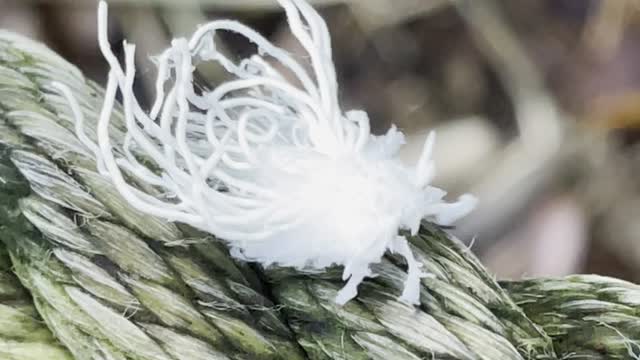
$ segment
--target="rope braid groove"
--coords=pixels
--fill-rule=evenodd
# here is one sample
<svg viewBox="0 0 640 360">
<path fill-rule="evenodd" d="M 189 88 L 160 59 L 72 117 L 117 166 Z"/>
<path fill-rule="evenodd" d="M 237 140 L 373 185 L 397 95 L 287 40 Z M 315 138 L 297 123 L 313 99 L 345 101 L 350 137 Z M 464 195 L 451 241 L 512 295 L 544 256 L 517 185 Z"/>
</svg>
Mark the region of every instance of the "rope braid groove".
<svg viewBox="0 0 640 360">
<path fill-rule="evenodd" d="M 317 131 L 314 140 L 293 135 L 286 140 L 302 144 L 313 141 L 329 149 L 338 144 L 362 147 L 367 122 L 361 113 L 351 113 L 344 125 L 331 84 L 317 87 L 293 61 L 289 64 L 307 93 L 286 87 L 286 93 L 256 91 L 227 98 L 222 93 L 256 85 L 285 89 L 266 62 L 253 58 L 240 65 L 217 58 L 241 79 L 218 92 L 214 100 L 226 111 L 216 113 L 218 125 L 211 129 L 183 103 L 167 110 L 157 101 L 148 115 L 141 112 L 130 92 L 133 68 L 113 64 L 106 91 L 84 78 L 81 72 L 45 46 L 15 34 L 0 31 L 0 238 L 8 251 L 13 271 L 32 298 L 31 316 L 45 320 L 34 333 L 61 359 L 127 360 L 291 359 L 565 359 L 578 358 L 633 359 L 640 336 L 636 319 L 640 307 L 638 286 L 607 278 L 571 278 L 498 284 L 466 247 L 430 222 L 409 224 L 405 243 L 395 243 L 394 251 L 370 265 L 374 277 L 362 276 L 356 293 L 344 292 L 345 268 L 338 266 L 301 267 L 294 262 L 279 267 L 266 260 L 261 266 L 250 266 L 242 260 L 253 260 L 232 243 L 219 241 L 200 225 L 197 209 L 216 212 L 221 227 L 238 231 L 233 217 L 256 204 L 253 197 L 230 198 L 219 190 L 233 184 L 241 194 L 260 192 L 241 180 L 247 158 L 259 155 L 250 146 L 277 135 L 269 118 L 289 119 L 291 135 L 302 131 L 279 102 L 287 95 L 310 120 L 325 121 L 326 130 L 344 126 L 340 136 L 329 142 L 327 132 Z M 190 44 L 178 41 L 160 57 L 160 80 L 168 76 L 170 59 L 175 73 L 183 77 L 176 84 L 186 84 L 191 69 L 184 53 Z M 434 189 L 430 219 L 442 223 L 467 211 L 468 203 L 461 208 L 440 202 L 444 195 Z M 227 109 L 240 106 L 249 107 L 239 131 L 231 137 L 229 121 L 239 115 Z M 427 141 L 418 184 L 429 183 L 431 139 Z M 188 88 L 175 87 L 166 97 L 195 99 L 192 105 L 206 107 Z M 210 182 L 201 168 L 222 165 L 227 173 L 217 172 L 223 183 Z M 217 153 L 202 142 L 227 140 L 233 145 Z M 0 293 L 0 308 L 23 306 Z M 112 99 L 117 86 L 125 93 L 123 107 Z M 212 197 L 222 207 L 211 209 L 197 201 Z M 194 177 L 200 177 L 192 195 L 182 192 Z M 275 212 L 269 220 L 278 225 L 290 214 Z M 285 1 L 290 21 L 296 22 L 294 3 Z M 212 49 L 213 42 L 195 42 L 194 49 Z M 129 193 L 148 205 L 132 206 Z M 0 344 L 14 341 L 0 329 Z M 181 124 L 171 123 L 175 113 L 183 116 Z M 312 116 L 313 111 L 324 113 L 329 109 L 330 117 Z M 257 210 L 249 215 L 261 219 L 266 213 Z M 288 63 L 289 55 L 270 49 Z M 129 45 L 127 58 L 130 66 L 134 49 Z M 195 39 L 211 30 L 201 26 Z M 156 138 L 144 144 L 147 130 Z M 238 22 L 217 23 L 238 29 Z M 170 177 L 157 170 L 174 169 Z M 530 299 L 544 299 L 544 307 Z M 320 109 L 311 99 L 321 99 Z M 211 162 L 201 162 L 206 152 Z M 166 91 L 159 81 L 158 93 Z M 303 39 L 311 33 L 298 32 Z M 238 235 L 224 230 L 221 235 Z M 166 147 L 157 147 L 159 138 Z"/>
</svg>

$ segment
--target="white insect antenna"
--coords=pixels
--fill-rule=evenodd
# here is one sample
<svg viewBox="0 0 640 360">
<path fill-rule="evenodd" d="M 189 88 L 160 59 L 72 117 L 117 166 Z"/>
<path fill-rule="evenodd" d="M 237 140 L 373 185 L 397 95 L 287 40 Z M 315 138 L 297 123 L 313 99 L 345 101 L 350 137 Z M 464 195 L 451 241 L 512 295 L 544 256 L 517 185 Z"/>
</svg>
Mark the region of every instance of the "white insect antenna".
<svg viewBox="0 0 640 360">
<path fill-rule="evenodd" d="M 327 24 L 305 0 L 278 0 L 285 11 L 290 29 L 308 56 L 310 71 L 285 50 L 276 46 L 251 28 L 232 20 L 219 20 L 200 26 L 190 39 L 176 39 L 157 58 L 156 97 L 149 112 L 144 111 L 133 93 L 135 45 L 124 43 L 124 68 L 112 52 L 107 36 L 108 8 L 103 0 L 98 6 L 99 47 L 110 68 L 103 106 L 93 142 L 85 132 L 83 115 L 70 90 L 61 84 L 54 84 L 68 100 L 75 119 L 78 138 L 96 157 L 98 168 L 133 207 L 148 214 L 188 224 L 227 241 L 234 256 L 268 265 L 276 263 L 283 266 L 320 269 L 336 264 L 344 266 L 343 280 L 349 280 L 337 297 L 336 302 L 344 303 L 357 295 L 357 285 L 371 274 L 369 265 L 378 262 L 388 249 L 404 256 L 408 265 L 408 275 L 402 299 L 414 304 L 419 303 L 421 264 L 415 260 L 407 240 L 397 234 L 402 228 L 417 232 L 422 218 L 449 223 L 471 211 L 477 200 L 466 194 L 454 203 L 443 202 L 445 191 L 429 186 L 436 169 L 431 158 L 435 136 L 428 136 L 419 164 L 409 167 L 399 161 L 395 154 L 404 142 L 404 136 L 394 126 L 383 136 L 371 135 L 368 115 L 362 111 L 342 111 L 338 99 L 338 86 Z M 258 53 L 236 62 L 216 50 L 216 37 L 219 32 L 234 32 L 257 46 Z M 199 62 L 216 62 L 234 78 L 200 94 L 194 90 L 193 71 Z M 110 134 L 117 91 L 122 95 L 126 135 L 121 144 L 112 143 Z M 143 191 L 132 183 L 149 185 Z"/>
</svg>

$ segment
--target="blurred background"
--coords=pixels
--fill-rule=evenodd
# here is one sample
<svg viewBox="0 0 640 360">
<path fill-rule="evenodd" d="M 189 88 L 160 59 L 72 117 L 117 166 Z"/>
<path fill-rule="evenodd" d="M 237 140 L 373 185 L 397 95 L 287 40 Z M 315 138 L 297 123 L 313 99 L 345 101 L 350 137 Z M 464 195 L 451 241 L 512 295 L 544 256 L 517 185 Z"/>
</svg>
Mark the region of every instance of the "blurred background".
<svg viewBox="0 0 640 360">
<path fill-rule="evenodd" d="M 471 247 L 500 279 L 578 273 L 600 273 L 640 282 L 640 0 L 314 0 L 310 0 L 323 13 L 333 36 L 334 56 L 341 86 L 341 99 L 345 109 L 360 108 L 369 112 L 375 131 L 382 134 L 393 122 L 409 136 L 403 155 L 407 162 L 417 158 L 428 129 L 438 129 L 436 153 L 437 185 L 449 190 L 452 196 L 469 191 L 481 198 L 478 210 L 451 230 Z M 296 54 L 299 50 L 274 0 L 111 0 L 110 38 L 117 51 L 123 38 L 137 44 L 138 64 L 137 92 L 143 97 L 150 97 L 156 69 L 148 57 L 160 52 L 173 37 L 190 35 L 197 25 L 216 18 L 236 18 L 256 28 L 275 43 Z M 96 0 L 40 1 L 0 0 L 0 26 L 45 42 L 99 83 L 105 83 L 107 67 L 98 50 L 96 38 Z M 238 38 L 229 35 L 218 40 L 228 53 L 243 58 L 251 48 Z M 214 87 L 223 77 L 218 68 L 202 68 L 198 75 L 202 86 Z"/>
</svg>

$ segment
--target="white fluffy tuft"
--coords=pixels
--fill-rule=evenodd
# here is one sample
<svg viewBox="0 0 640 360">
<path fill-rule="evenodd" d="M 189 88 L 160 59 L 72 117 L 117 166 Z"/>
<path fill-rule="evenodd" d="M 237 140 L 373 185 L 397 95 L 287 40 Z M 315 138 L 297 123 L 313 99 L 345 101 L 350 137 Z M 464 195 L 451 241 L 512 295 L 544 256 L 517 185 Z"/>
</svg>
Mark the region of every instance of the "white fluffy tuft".
<svg viewBox="0 0 640 360">
<path fill-rule="evenodd" d="M 309 72 L 289 54 L 246 26 L 233 21 L 221 20 L 202 25 L 190 39 L 177 39 L 158 58 L 157 98 L 150 112 L 144 112 L 133 94 L 135 46 L 125 43 L 125 65 L 123 69 L 112 52 L 107 39 L 107 5 L 102 1 L 99 6 L 99 39 L 101 51 L 111 67 L 103 108 L 97 129 L 97 144 L 84 133 L 82 112 L 64 85 L 56 84 L 68 99 L 76 118 L 79 139 L 95 152 L 100 172 L 108 176 L 122 195 L 136 208 L 150 214 L 189 224 L 227 240 L 234 256 L 265 264 L 321 269 L 333 264 L 344 265 L 343 279 L 348 281 L 337 297 L 336 302 L 344 303 L 356 296 L 358 283 L 371 274 L 370 264 L 378 262 L 387 250 L 403 255 L 408 263 L 408 274 L 402 299 L 413 304 L 419 303 L 420 278 L 424 276 L 405 238 L 397 235 L 400 229 L 408 229 L 415 235 L 423 218 L 447 225 L 472 210 L 477 200 L 466 194 L 455 203 L 444 203 L 445 191 L 429 186 L 435 170 L 431 157 L 435 135 L 428 135 L 420 161 L 412 168 L 401 164 L 396 155 L 405 138 L 394 126 L 384 136 L 371 135 L 367 114 L 361 111 L 342 112 L 338 102 L 338 89 L 327 27 L 316 11 L 303 0 L 278 0 L 286 12 L 291 30 L 308 54 L 313 72 Z M 257 45 L 260 53 L 236 63 L 216 50 L 215 37 L 219 31 L 236 32 Z M 206 61 L 217 62 L 235 78 L 202 93 L 195 91 L 193 81 L 194 65 Z M 122 149 L 116 150 L 109 137 L 110 122 L 117 90 L 122 93 L 127 132 Z M 129 182 L 133 179 L 155 187 L 153 193 L 143 192 Z"/>
</svg>

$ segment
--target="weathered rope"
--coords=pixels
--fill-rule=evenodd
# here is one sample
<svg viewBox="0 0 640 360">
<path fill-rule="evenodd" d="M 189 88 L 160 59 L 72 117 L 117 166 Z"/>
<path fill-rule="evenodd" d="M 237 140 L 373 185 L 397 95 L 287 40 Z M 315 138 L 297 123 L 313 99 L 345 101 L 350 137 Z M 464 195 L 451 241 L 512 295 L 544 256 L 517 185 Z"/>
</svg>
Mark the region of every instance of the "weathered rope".
<svg viewBox="0 0 640 360">
<path fill-rule="evenodd" d="M 419 359 L 633 359 L 640 336 L 636 319 L 640 308 L 637 286 L 607 278 L 574 278 L 506 284 L 504 291 L 465 247 L 434 226 L 424 223 L 419 236 L 409 238 L 413 252 L 432 276 L 421 279 L 421 305 L 414 308 L 396 300 L 404 286 L 406 264 L 402 258 L 387 257 L 375 271 L 381 276 L 364 282 L 358 297 L 341 308 L 333 300 L 341 285 L 340 269 L 308 274 L 285 268 L 255 269 L 233 260 L 219 242 L 190 228 L 139 213 L 126 204 L 109 182 L 96 172 L 96 160 L 78 139 L 66 101 L 48 85 L 55 80 L 71 88 L 83 111 L 88 135 L 94 129 L 103 91 L 85 79 L 79 71 L 44 46 L 14 34 L 0 32 L 0 237 L 11 254 L 12 269 L 32 296 L 38 312 L 56 338 L 77 359 Z M 64 352 L 48 337 L 46 343 L 65 357 Z M 123 133 L 113 133 L 113 143 L 121 143 Z M 111 122 L 123 122 L 119 111 L 115 111 Z"/>
<path fill-rule="evenodd" d="M 19 201 L 21 214 L 39 229 L 27 239 L 12 243 L 18 275 L 36 297 L 49 304 L 50 314 L 69 317 L 64 324 L 73 324 L 76 331 L 105 341 L 102 346 L 124 356 L 172 356 L 177 344 L 162 341 L 177 341 L 176 333 L 211 350 L 231 354 L 237 351 L 276 359 L 284 353 L 287 328 L 281 325 L 277 316 L 265 317 L 255 324 L 249 321 L 266 312 L 254 308 L 262 306 L 270 309 L 275 306 L 255 293 L 249 299 L 261 299 L 248 304 L 232 302 L 242 294 L 251 293 L 250 281 L 245 279 L 246 274 L 210 240 L 186 248 L 172 246 L 188 237 L 174 225 L 142 214 L 130 208 L 104 178 L 97 174 L 92 156 L 79 142 L 72 131 L 74 125 L 64 99 L 46 87 L 53 81 L 65 82 L 74 92 L 85 113 L 87 130 L 95 126 L 96 104 L 100 102 L 100 90 L 85 81 L 76 69 L 42 46 L 14 35 L 4 34 L 0 37 L 0 53 L 12 54 L 12 58 L 2 61 L 0 84 L 3 125 L 2 140 L 13 164 L 24 175 L 33 193 Z M 397 301 L 405 276 L 401 259 L 386 260 L 381 266 L 382 277 L 364 284 L 363 297 L 341 309 L 332 299 L 339 287 L 334 276 L 319 279 L 283 269 L 267 271 L 269 286 L 286 314 L 299 342 L 311 358 L 381 358 L 401 354 L 410 359 L 432 356 L 475 359 L 553 357 L 549 339 L 529 321 L 464 249 L 435 229 L 424 228 L 422 237 L 412 238 L 414 251 L 421 256 L 435 278 L 424 278 L 423 307 L 416 309 Z M 61 323 L 50 320 L 49 324 L 60 339 L 68 329 L 54 329 Z M 78 353 L 86 348 L 67 341 L 66 345 Z M 76 315 L 71 316 L 60 308 L 61 304 L 71 307 Z M 113 317 L 109 321 L 91 317 L 100 313 Z M 497 316 L 500 311 L 511 316 L 508 321 Z M 117 318 L 122 324 L 115 328 L 108 328 Z M 211 269 L 207 272 L 197 265 L 202 262 Z M 116 112 L 112 121 L 121 121 Z M 302 302 L 304 293 L 311 302 Z M 337 326 L 315 326 L 332 323 Z"/>
<path fill-rule="evenodd" d="M 515 282 L 505 282 L 503 285 L 517 304 L 554 339 L 554 345 L 558 354 L 562 354 L 567 359 L 640 359 L 640 286 L 614 278 L 592 275 L 575 275 L 560 279 L 538 279 Z"/>
</svg>

